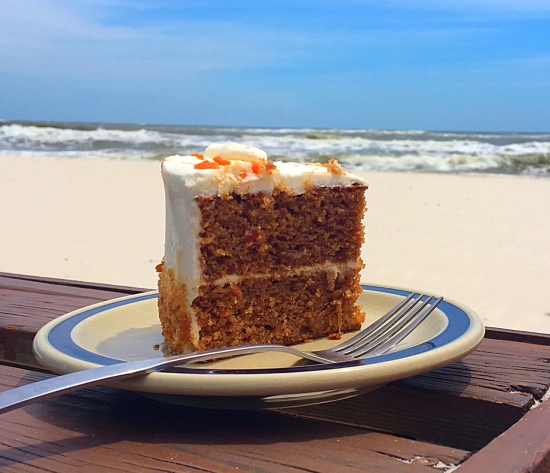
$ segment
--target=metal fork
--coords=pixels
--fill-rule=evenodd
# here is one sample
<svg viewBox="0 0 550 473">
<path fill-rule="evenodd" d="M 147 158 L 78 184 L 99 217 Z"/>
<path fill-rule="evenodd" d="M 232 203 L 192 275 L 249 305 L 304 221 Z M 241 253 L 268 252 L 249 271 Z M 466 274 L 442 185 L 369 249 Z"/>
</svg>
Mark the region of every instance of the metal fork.
<svg viewBox="0 0 550 473">
<path fill-rule="evenodd" d="M 29 384 L 0 393 L 0 414 L 46 398 L 115 380 L 147 374 L 183 364 L 200 361 L 204 361 L 262 352 L 277 351 L 289 353 L 301 358 L 320 363 L 335 363 L 377 356 L 388 351 L 411 333 L 437 306 L 444 299 L 412 293 L 377 321 L 346 341 L 328 349 L 316 351 L 302 351 L 292 347 L 273 344 L 264 344 L 230 347 L 167 357 L 118 363 L 68 374 Z"/>
</svg>

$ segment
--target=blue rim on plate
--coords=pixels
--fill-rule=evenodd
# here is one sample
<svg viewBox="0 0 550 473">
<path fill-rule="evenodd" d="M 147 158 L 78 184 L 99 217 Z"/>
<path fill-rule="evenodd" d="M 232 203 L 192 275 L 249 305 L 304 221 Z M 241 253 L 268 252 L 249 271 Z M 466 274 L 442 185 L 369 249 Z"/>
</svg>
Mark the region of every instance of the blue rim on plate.
<svg viewBox="0 0 550 473">
<path fill-rule="evenodd" d="M 234 369 L 190 368 L 178 368 L 176 373 L 191 373 L 196 374 L 203 372 L 210 374 L 248 374 L 306 372 L 343 369 L 347 367 L 373 365 L 411 357 L 437 349 L 459 339 L 468 332 L 472 324 L 472 313 L 452 302 L 443 299 L 438 309 L 446 315 L 448 324 L 441 333 L 426 341 L 417 345 L 375 357 L 362 360 L 345 362 L 327 365 L 317 364 L 265 369 L 251 368 Z M 126 361 L 93 352 L 77 344 L 71 335 L 74 328 L 91 317 L 104 312 L 123 306 L 157 298 L 158 293 L 147 293 L 116 300 L 82 310 L 54 325 L 47 334 L 47 339 L 52 348 L 72 358 L 97 365 L 108 365 Z M 413 291 L 409 290 L 370 285 L 362 285 L 364 291 L 376 292 L 406 297 Z"/>
</svg>

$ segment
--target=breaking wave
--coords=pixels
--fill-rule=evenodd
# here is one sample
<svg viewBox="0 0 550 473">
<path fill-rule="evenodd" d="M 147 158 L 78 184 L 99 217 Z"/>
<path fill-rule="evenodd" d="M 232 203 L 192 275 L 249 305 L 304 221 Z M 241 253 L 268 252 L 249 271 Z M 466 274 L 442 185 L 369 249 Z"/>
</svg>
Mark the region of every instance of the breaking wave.
<svg viewBox="0 0 550 473">
<path fill-rule="evenodd" d="M 420 130 L 372 130 L 216 127 L 119 124 L 65 123 L 0 121 L 0 153 L 35 154 L 47 154 L 92 159 L 119 159 L 142 160 L 159 159 L 169 154 L 199 152 L 212 142 L 223 141 L 237 141 L 264 149 L 273 160 L 281 159 L 305 162 L 323 162 L 334 156 L 347 167 L 358 170 L 400 171 L 419 171 L 453 173 L 462 172 L 481 172 L 505 174 L 526 174 L 550 177 L 550 133 L 489 133 L 439 132 Z"/>
</svg>

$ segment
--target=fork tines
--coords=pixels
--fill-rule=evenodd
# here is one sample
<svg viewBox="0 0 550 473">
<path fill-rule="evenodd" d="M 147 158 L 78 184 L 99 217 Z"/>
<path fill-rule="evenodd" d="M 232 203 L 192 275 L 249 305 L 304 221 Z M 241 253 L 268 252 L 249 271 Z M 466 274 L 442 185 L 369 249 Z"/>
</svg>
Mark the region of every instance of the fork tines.
<svg viewBox="0 0 550 473">
<path fill-rule="evenodd" d="M 337 347 L 338 353 L 355 356 L 357 358 L 363 358 L 375 356 L 385 353 L 406 337 L 422 323 L 435 309 L 444 298 L 417 293 L 412 293 L 384 316 L 346 342 Z"/>
</svg>

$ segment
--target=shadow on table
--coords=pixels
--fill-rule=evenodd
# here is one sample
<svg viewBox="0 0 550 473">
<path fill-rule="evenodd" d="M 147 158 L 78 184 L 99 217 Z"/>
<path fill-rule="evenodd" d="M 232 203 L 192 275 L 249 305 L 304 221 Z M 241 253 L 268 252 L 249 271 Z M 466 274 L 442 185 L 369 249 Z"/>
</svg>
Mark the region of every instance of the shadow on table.
<svg viewBox="0 0 550 473">
<path fill-rule="evenodd" d="M 460 378 L 460 383 L 453 382 L 451 395 L 446 392 L 444 384 L 434 387 L 442 377 L 438 371 L 392 383 L 366 394 L 336 402 L 279 411 L 259 411 L 204 409 L 171 405 L 151 400 L 135 393 L 106 388 L 91 388 L 68 394 L 9 413 L 17 419 L 17 427 L 25 435 L 25 425 L 33 425 L 33 438 L 27 447 L 18 446 L 13 452 L 2 451 L 4 459 L 16 457 L 19 451 L 40 452 L 40 456 L 49 457 L 73 452 L 71 457 L 89 449 L 98 448 L 102 450 L 114 444 L 123 444 L 130 454 L 135 449 L 147 456 L 162 457 L 179 452 L 189 455 L 212 455 L 214 451 L 218 452 L 249 450 L 270 444 L 270 451 L 279 451 L 285 455 L 284 446 L 315 445 L 327 440 L 368 443 L 381 435 L 375 431 L 398 434 L 401 438 L 428 442 L 469 451 L 477 451 L 496 436 L 494 422 L 480 422 L 479 400 L 471 400 L 477 407 L 471 411 L 464 408 L 470 405 L 467 391 L 471 369 L 461 361 L 444 368 Z M 35 381 L 48 375 L 29 373 L 21 380 L 21 384 Z M 498 414 L 489 402 L 482 417 L 491 418 Z M 37 420 L 43 425 L 36 430 Z M 457 392 L 462 384 L 464 393 Z"/>
<path fill-rule="evenodd" d="M 0 464 L 26 463 L 39 458 L 71 463 L 79 458 L 88 460 L 88 455 L 98 456 L 98 465 L 122 449 L 135 461 L 135 455 L 159 459 L 172 458 L 180 452 L 187 460 L 189 456 L 209 457 L 232 455 L 243 457 L 254 451 L 263 456 L 262 446 L 269 445 L 269 454 L 274 458 L 288 456 L 286 449 L 300 445 L 317 449 L 312 458 L 321 454 L 323 440 L 332 439 L 336 442 L 356 435 L 363 436 L 370 434 L 363 429 L 306 419 L 269 410 L 259 411 L 204 409 L 171 405 L 151 400 L 135 393 L 107 388 L 97 387 L 66 394 L 4 414 L 1 420 L 11 439 L 16 439 L 16 445 L 10 446 L 5 441 L 0 457 Z M 40 373 L 27 373 L 21 380 L 20 385 L 38 381 L 48 376 Z"/>
</svg>

